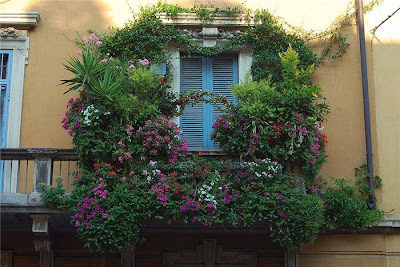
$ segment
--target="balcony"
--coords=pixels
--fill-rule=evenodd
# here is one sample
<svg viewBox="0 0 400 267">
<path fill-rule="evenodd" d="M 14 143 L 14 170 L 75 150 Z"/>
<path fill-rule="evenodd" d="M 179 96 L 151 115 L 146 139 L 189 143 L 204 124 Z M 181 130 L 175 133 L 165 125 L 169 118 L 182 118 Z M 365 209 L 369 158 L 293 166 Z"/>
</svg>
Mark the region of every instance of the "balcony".
<svg viewBox="0 0 400 267">
<path fill-rule="evenodd" d="M 72 149 L 35 148 L 13 148 L 9 149 L 0 149 L 0 175 L 2 183 L 0 188 L 2 189 L 1 198 L 2 210 L 5 211 L 9 208 L 11 209 L 19 207 L 29 207 L 33 205 L 36 207 L 43 205 L 40 199 L 40 191 L 39 184 L 43 184 L 55 186 L 57 177 L 63 177 L 63 188 L 69 193 L 73 188 L 73 183 L 74 177 L 79 172 L 79 168 L 77 164 L 77 157 Z"/>
</svg>

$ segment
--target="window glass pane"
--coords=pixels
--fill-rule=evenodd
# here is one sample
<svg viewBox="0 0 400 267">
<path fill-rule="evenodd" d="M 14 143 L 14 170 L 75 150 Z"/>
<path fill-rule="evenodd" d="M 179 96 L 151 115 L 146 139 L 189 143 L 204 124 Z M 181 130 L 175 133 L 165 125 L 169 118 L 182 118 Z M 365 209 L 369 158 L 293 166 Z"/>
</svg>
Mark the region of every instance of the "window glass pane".
<svg viewBox="0 0 400 267">
<path fill-rule="evenodd" d="M 0 145 L 3 146 L 3 135 L 5 124 L 4 118 L 5 108 L 5 104 L 6 96 L 5 98 L 6 92 L 6 87 L 5 85 L 1 85 L 0 96 L 0 125 L 1 129 L 0 136 Z"/>
<path fill-rule="evenodd" d="M 0 56 L 0 79 L 6 79 L 7 77 L 7 69 L 9 58 L 9 54 L 7 53 L 1 53 Z"/>
</svg>

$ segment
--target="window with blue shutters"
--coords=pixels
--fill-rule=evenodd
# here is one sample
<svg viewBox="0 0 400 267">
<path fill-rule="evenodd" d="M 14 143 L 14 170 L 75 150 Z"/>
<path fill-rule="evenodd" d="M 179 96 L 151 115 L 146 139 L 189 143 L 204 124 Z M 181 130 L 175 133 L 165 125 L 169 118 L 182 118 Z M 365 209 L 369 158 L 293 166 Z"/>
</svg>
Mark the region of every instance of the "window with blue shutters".
<svg viewBox="0 0 400 267">
<path fill-rule="evenodd" d="M 181 91 L 184 92 L 198 90 L 206 90 L 211 91 L 217 94 L 223 94 L 230 100 L 234 100 L 230 87 L 233 84 L 238 83 L 238 63 L 237 55 L 218 55 L 220 56 L 197 58 L 181 58 Z M 190 149 L 215 148 L 218 146 L 211 140 L 212 125 L 221 114 L 221 112 L 214 109 L 212 105 L 204 103 L 199 103 L 193 106 L 186 106 L 180 122 L 182 133 L 182 138 L 186 139 Z"/>
</svg>

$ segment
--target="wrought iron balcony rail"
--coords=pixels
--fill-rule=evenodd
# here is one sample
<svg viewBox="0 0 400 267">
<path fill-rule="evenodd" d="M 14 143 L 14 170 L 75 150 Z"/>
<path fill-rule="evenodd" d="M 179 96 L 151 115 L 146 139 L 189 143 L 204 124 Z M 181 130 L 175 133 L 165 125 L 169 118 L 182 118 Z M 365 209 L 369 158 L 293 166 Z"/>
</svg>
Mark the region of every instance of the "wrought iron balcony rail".
<svg viewBox="0 0 400 267">
<path fill-rule="evenodd" d="M 79 172 L 79 168 L 77 164 L 77 157 L 72 149 L 44 148 L 6 148 L 0 150 L 0 179 L 2 192 L 7 193 L 30 193 L 38 190 L 38 185 L 42 183 L 53 186 L 56 186 L 56 177 L 63 177 L 62 183 L 67 192 L 71 191 L 73 187 L 72 182 L 75 175 Z"/>
</svg>

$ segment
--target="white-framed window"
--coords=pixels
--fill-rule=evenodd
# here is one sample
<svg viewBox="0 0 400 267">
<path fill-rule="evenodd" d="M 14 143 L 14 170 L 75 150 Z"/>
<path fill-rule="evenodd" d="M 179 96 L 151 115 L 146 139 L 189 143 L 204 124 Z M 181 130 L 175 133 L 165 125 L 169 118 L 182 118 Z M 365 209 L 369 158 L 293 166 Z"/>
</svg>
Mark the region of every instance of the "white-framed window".
<svg viewBox="0 0 400 267">
<path fill-rule="evenodd" d="M 2 64 L 6 63 L 1 74 L 6 70 L 4 78 L 7 79 L 2 79 L 1 84 L 4 94 L 4 100 L 2 95 L 1 99 L 3 103 L 2 131 L 1 142 L 2 148 L 18 148 L 20 144 L 21 124 L 23 95 L 25 66 L 27 63 L 29 47 L 29 37 L 25 36 L 13 36 L 11 37 L 0 37 L 0 49 L 3 61 Z M 17 192 L 17 183 L 18 161 L 12 162 L 12 164 L 8 161 L 0 164 L 0 192 L 13 193 Z"/>
</svg>

